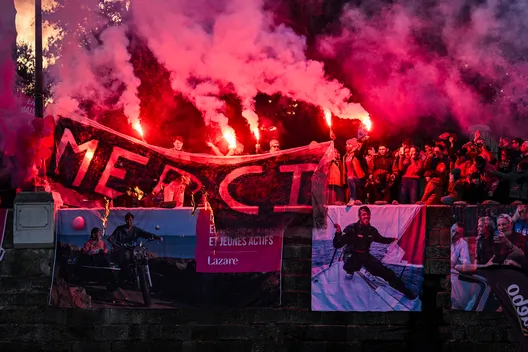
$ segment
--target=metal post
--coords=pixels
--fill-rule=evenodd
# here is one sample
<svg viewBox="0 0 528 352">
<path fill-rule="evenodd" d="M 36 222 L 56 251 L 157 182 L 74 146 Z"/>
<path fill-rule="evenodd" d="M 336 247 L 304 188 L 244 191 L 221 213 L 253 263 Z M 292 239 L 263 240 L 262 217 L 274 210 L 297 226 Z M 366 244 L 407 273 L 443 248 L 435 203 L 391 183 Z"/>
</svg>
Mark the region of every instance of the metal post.
<svg viewBox="0 0 528 352">
<path fill-rule="evenodd" d="M 42 0 L 35 0 L 35 117 L 43 118 L 43 54 L 42 21 Z"/>
</svg>

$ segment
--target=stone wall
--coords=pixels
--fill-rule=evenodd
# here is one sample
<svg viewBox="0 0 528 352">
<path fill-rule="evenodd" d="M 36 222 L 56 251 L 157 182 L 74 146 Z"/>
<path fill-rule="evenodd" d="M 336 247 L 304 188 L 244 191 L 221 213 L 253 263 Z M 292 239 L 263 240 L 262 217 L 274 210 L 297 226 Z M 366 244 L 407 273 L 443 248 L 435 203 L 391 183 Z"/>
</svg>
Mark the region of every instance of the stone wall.
<svg viewBox="0 0 528 352">
<path fill-rule="evenodd" d="M 379 313 L 310 312 L 311 229 L 298 227 L 290 229 L 285 240 L 283 268 L 283 304 L 280 308 L 232 310 L 200 310 L 196 309 L 156 310 L 99 309 L 95 310 L 59 309 L 47 307 L 47 298 L 51 282 L 50 273 L 53 250 L 22 250 L 8 249 L 4 261 L 0 263 L 0 351 L 127 351 L 310 351 L 425 351 L 429 352 L 438 351 L 517 351 L 508 323 L 501 313 L 485 314 L 449 310 L 449 232 L 451 212 L 450 207 L 428 207 L 427 213 L 428 218 L 426 264 L 422 313 L 393 312 Z M 11 230 L 4 246 L 9 247 Z"/>
</svg>

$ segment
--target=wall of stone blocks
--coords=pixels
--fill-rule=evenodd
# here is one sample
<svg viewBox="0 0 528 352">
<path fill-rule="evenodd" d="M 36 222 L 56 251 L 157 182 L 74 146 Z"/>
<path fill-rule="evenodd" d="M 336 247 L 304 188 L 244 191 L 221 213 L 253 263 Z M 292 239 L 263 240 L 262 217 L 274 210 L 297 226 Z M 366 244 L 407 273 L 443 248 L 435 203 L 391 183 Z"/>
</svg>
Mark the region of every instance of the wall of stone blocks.
<svg viewBox="0 0 528 352">
<path fill-rule="evenodd" d="M 311 229 L 298 224 L 288 230 L 285 240 L 283 264 L 283 299 L 280 308 L 229 310 L 223 309 L 209 310 L 201 309 L 155 310 L 101 309 L 93 310 L 47 308 L 47 299 L 51 281 L 52 249 L 31 250 L 12 249 L 12 223 L 8 224 L 5 259 L 0 264 L 0 351 L 172 351 L 275 351 L 330 351 L 334 352 L 345 351 L 465 351 L 518 351 L 508 323 L 501 313 L 485 314 L 449 310 L 450 293 L 449 280 L 449 231 L 452 210 L 448 207 L 427 207 L 427 240 L 423 302 L 423 312 L 415 313 L 400 312 L 380 313 L 310 312 Z"/>
</svg>

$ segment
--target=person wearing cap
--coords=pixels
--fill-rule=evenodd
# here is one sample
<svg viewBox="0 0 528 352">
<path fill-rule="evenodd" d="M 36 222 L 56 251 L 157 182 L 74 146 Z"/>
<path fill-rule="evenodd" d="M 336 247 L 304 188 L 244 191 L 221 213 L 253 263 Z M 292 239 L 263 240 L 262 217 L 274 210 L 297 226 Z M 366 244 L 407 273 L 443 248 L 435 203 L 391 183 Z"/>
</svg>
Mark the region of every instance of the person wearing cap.
<svg viewBox="0 0 528 352">
<path fill-rule="evenodd" d="M 363 267 L 373 275 L 381 278 L 388 282 L 389 285 L 403 294 L 408 298 L 413 300 L 417 298 L 416 294 L 406 287 L 402 280 L 390 269 L 384 266 L 377 258 L 370 254 L 370 247 L 373 242 L 384 244 L 390 244 L 394 242 L 396 238 L 383 237 L 376 228 L 371 225 L 371 211 L 369 207 L 365 206 L 361 206 L 358 211 L 358 222 L 346 226 L 343 231 L 338 223 L 334 225 L 336 230 L 333 241 L 333 245 L 336 249 L 344 247 L 344 263 L 343 268 L 349 275 L 353 275 Z"/>
<path fill-rule="evenodd" d="M 183 137 L 179 136 L 177 136 L 174 141 L 173 144 L 173 150 L 180 152 L 184 151 L 183 150 L 184 140 L 183 142 Z"/>
</svg>

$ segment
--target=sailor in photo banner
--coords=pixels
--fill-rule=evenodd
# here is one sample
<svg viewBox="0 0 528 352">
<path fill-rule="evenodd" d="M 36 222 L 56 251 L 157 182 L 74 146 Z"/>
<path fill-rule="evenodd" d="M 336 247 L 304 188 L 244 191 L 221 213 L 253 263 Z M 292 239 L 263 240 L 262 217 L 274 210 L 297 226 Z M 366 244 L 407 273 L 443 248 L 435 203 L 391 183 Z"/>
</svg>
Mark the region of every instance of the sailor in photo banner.
<svg viewBox="0 0 528 352">
<path fill-rule="evenodd" d="M 408 299 L 416 299 L 417 295 L 408 288 L 405 285 L 401 279 L 397 277 L 393 271 L 386 267 L 376 258 L 370 254 L 370 247 L 373 241 L 384 244 L 389 244 L 396 240 L 395 238 L 389 238 L 381 236 L 377 229 L 370 225 L 371 213 L 370 209 L 366 206 L 361 206 L 358 211 L 358 215 L 359 221 L 349 225 L 342 231 L 339 224 L 335 224 L 336 231 L 333 241 L 334 249 L 345 247 L 344 252 L 344 264 L 343 268 L 349 275 L 353 275 L 363 267 L 373 275 L 377 276 L 387 281 L 391 286 L 405 295 Z"/>
</svg>

